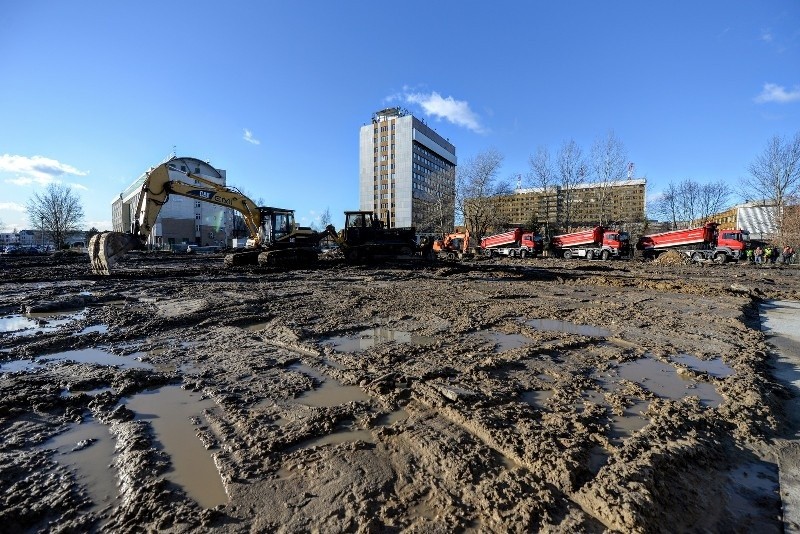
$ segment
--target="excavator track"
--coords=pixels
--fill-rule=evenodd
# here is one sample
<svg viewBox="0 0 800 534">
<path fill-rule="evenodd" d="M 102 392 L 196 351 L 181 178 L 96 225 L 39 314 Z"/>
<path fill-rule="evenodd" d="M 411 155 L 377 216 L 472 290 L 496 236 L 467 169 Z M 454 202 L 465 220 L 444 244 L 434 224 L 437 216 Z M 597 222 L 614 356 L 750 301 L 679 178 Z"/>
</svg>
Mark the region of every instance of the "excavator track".
<svg viewBox="0 0 800 534">
<path fill-rule="evenodd" d="M 228 254 L 224 257 L 224 265 L 226 268 L 250 265 L 257 265 L 259 256 L 261 252 L 260 248 L 255 250 L 250 250 Z"/>
</svg>

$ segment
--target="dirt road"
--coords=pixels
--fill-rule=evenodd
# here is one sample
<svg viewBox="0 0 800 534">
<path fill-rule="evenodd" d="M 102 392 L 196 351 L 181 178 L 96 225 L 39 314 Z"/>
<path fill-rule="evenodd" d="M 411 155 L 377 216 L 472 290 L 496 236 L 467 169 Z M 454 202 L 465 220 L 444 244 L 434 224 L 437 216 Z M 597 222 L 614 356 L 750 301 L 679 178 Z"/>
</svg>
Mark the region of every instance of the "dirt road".
<svg viewBox="0 0 800 534">
<path fill-rule="evenodd" d="M 0 259 L 0 531 L 259 531 L 572 532 L 783 531 L 774 442 L 795 432 L 783 410 L 791 392 L 772 376 L 770 348 L 759 328 L 758 302 L 770 299 L 799 300 L 798 269 L 772 267 L 506 259 L 463 264 L 351 266 L 324 260 L 316 270 L 223 269 L 221 256 L 130 256 L 113 277 L 92 277 L 85 256 Z"/>
</svg>

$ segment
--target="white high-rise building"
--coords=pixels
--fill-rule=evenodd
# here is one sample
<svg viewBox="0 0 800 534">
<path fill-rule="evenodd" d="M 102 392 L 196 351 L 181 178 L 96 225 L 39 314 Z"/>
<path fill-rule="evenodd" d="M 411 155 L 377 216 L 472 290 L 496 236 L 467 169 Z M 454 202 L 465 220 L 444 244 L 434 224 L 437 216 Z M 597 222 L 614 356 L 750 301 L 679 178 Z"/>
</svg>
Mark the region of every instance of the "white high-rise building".
<svg viewBox="0 0 800 534">
<path fill-rule="evenodd" d="M 449 215 L 449 226 L 452 227 L 454 218 L 455 168 L 457 163 L 455 146 L 421 121 L 400 108 L 387 108 L 373 114 L 371 123 L 360 127 L 360 164 L 359 168 L 360 190 L 360 210 L 374 212 L 389 227 L 406 227 L 415 226 L 422 233 L 434 231 L 437 217 L 441 218 L 442 206 Z"/>
</svg>

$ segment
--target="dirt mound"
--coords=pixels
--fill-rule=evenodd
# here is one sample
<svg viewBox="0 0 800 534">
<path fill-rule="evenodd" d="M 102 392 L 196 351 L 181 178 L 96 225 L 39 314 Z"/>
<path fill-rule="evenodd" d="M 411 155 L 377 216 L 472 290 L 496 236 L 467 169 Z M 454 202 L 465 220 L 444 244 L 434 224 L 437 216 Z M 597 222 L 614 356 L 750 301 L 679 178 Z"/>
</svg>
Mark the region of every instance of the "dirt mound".
<svg viewBox="0 0 800 534">
<path fill-rule="evenodd" d="M 691 263 L 690 259 L 678 251 L 671 250 L 662 254 L 654 260 L 654 262 L 663 265 L 683 265 Z"/>
</svg>

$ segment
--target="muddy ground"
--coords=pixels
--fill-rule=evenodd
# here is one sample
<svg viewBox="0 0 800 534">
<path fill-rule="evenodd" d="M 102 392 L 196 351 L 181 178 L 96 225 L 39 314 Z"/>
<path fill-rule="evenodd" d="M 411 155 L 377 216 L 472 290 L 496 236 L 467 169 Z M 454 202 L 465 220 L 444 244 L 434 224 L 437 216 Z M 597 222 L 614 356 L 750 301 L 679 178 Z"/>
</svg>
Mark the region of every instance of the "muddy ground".
<svg viewBox="0 0 800 534">
<path fill-rule="evenodd" d="M 792 393 L 771 374 L 772 349 L 759 329 L 759 303 L 770 299 L 799 300 L 797 268 L 541 259 L 349 266 L 337 259 L 324 259 L 314 270 L 224 269 L 221 256 L 130 255 L 111 278 L 90 275 L 86 256 L 0 257 L 0 531 L 158 531 L 567 532 L 783 531 L 775 446 L 795 433 L 784 408 Z"/>
</svg>

